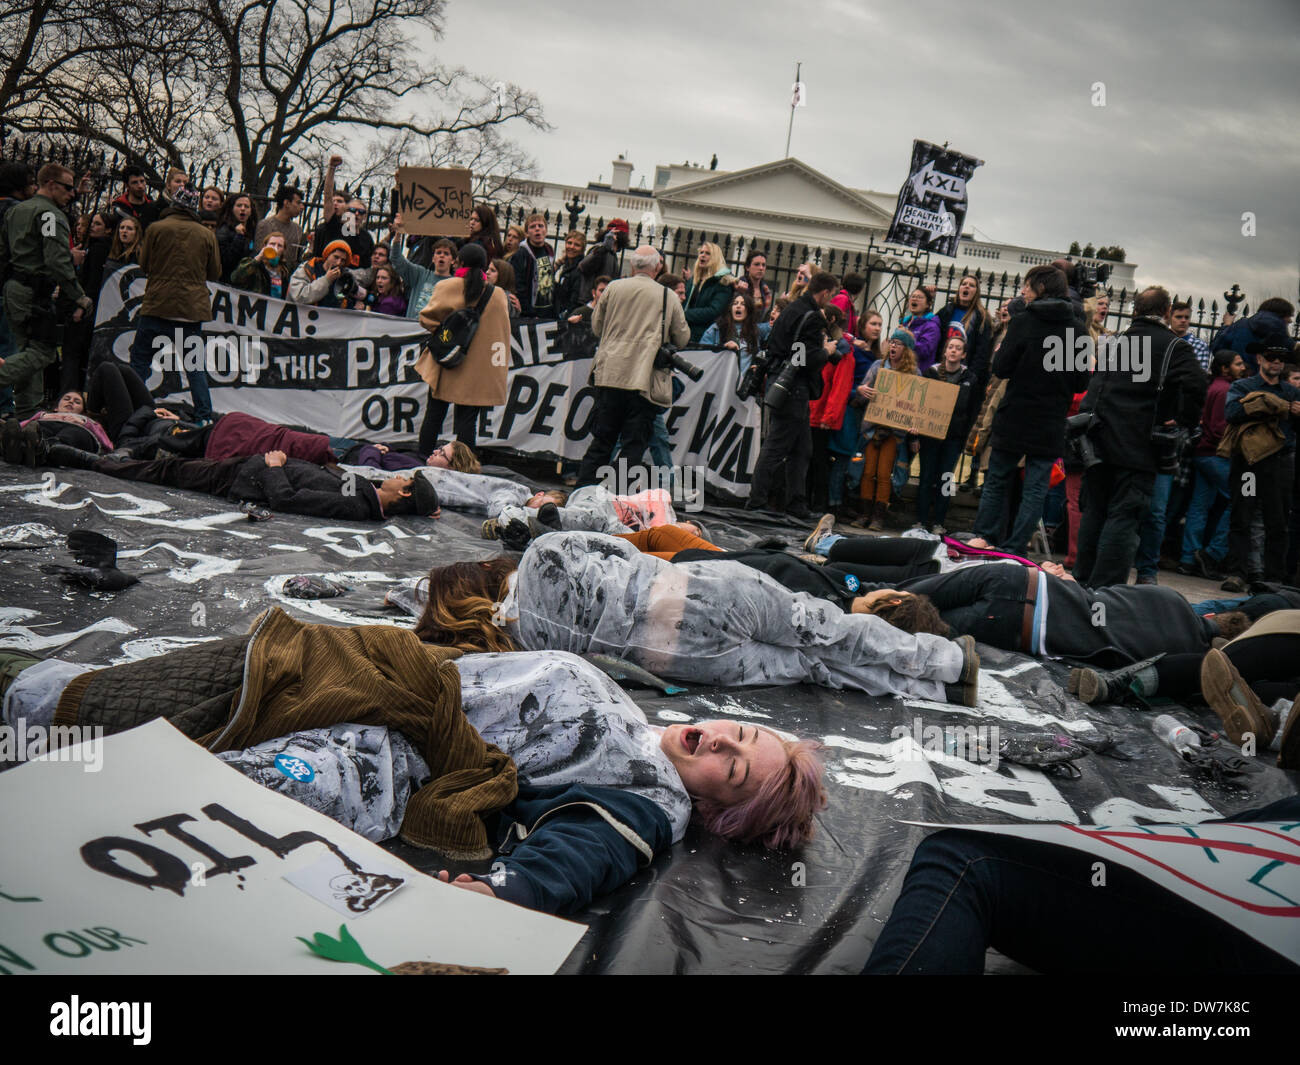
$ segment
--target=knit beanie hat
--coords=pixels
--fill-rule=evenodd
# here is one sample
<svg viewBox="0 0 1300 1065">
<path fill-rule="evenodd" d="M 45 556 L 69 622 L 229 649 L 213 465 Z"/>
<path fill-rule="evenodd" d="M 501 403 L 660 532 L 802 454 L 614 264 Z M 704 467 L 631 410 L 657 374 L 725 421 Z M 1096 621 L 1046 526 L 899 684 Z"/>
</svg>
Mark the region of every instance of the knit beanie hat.
<svg viewBox="0 0 1300 1065">
<path fill-rule="evenodd" d="M 351 246 L 345 241 L 340 239 L 336 239 L 327 244 L 324 248 L 321 255 L 322 259 L 328 258 L 331 253 L 336 250 L 340 250 L 344 252 L 346 256 L 346 260 L 350 265 L 354 266 L 358 265 L 356 258 L 353 254 Z"/>
<path fill-rule="evenodd" d="M 914 352 L 916 345 L 915 336 L 910 330 L 900 327 L 892 332 L 889 339 L 898 341 Z"/>
<path fill-rule="evenodd" d="M 177 189 L 172 198 L 172 205 L 183 208 L 198 217 L 200 210 L 201 197 L 197 190 L 189 186 L 184 186 Z"/>
</svg>

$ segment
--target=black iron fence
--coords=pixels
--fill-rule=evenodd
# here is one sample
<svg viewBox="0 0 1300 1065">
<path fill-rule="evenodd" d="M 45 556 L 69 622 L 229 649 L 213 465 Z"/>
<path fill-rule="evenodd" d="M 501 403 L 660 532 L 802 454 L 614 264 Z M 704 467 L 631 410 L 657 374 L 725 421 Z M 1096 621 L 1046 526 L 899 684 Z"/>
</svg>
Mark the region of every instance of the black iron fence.
<svg viewBox="0 0 1300 1065">
<path fill-rule="evenodd" d="M 954 298 L 961 279 L 969 273 L 978 282 L 981 301 L 992 314 L 1021 291 L 1023 275 L 931 263 L 929 253 L 870 241 L 866 250 L 813 246 L 728 233 L 629 221 L 628 248 L 620 254 L 620 269 L 631 248 L 647 243 L 660 251 L 670 272 L 688 279 L 701 243 L 717 243 L 733 273 L 741 276 L 746 256 L 755 248 L 763 253 L 768 264 L 764 281 L 777 296 L 789 291 L 801 263 L 809 262 L 840 277 L 855 273 L 865 280 L 859 308 L 879 311 L 890 329 L 903 315 L 909 293 L 919 286 L 933 287 L 935 311 Z M 0 144 L 4 156 L 36 168 L 51 160 L 67 166 L 79 177 L 89 174 L 93 192 L 79 204 L 83 212 L 106 209 L 121 189 L 121 171 L 128 163 L 119 156 L 30 143 Z M 563 210 L 543 209 L 549 241 L 561 255 L 566 235 L 576 229 L 589 244 L 605 230 L 607 219 L 590 217 L 576 201 Z M 385 238 L 392 215 L 392 194 L 389 188 L 374 185 L 350 187 L 340 181 L 335 190 L 362 201 L 367 207 L 366 227 L 377 240 Z M 1219 327 L 1227 302 L 1175 295 L 1193 305 L 1191 328 L 1208 342 Z M 216 187 L 225 197 L 243 191 L 235 184 L 233 167 L 211 160 L 190 176 L 196 188 Z M 1134 290 L 1104 288 L 1110 301 L 1105 324 L 1120 333 L 1131 323 Z M 319 223 L 323 207 L 321 184 L 313 178 L 301 187 L 306 207 L 298 222 L 306 232 Z M 509 225 L 523 226 L 533 207 L 492 203 L 504 239 Z M 265 217 L 273 208 L 273 196 L 251 194 L 258 217 Z M 281 186 L 292 177 L 292 168 L 283 164 L 279 172 Z M 1242 301 L 1237 317 L 1250 315 L 1250 304 Z M 1299 318 L 1292 325 L 1292 334 L 1300 339 Z M 167 172 L 164 164 L 152 167 L 157 173 Z"/>
</svg>

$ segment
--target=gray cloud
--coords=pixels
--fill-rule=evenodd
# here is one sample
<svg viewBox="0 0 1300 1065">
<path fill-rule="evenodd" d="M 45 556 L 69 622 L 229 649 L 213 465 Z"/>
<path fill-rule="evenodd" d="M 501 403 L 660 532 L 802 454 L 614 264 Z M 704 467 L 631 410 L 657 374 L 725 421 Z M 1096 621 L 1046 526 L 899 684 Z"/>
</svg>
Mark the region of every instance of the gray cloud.
<svg viewBox="0 0 1300 1065">
<path fill-rule="evenodd" d="M 610 173 L 610 159 L 623 150 L 649 180 L 655 163 L 719 160 L 723 169 L 740 169 L 779 158 L 784 148 L 794 63 L 801 59 L 810 105 L 797 111 L 791 153 L 846 185 L 894 192 L 904 179 L 913 137 L 943 142 L 987 161 L 971 181 L 968 225 L 994 241 L 1063 249 L 1072 241 L 1124 245 L 1140 279 L 1210 299 L 1237 281 L 1254 303 L 1270 294 L 1296 299 L 1300 270 L 1300 221 L 1296 193 L 1300 162 L 1300 66 L 1295 60 L 1300 8 L 1293 0 L 1160 0 L 1102 0 L 1029 14 L 1023 4 L 999 7 L 962 0 L 707 3 L 667 0 L 652 5 L 564 0 L 525 5 L 519 0 L 452 0 L 439 58 L 537 91 L 556 131 L 519 136 L 548 179 L 580 185 Z M 1257 236 L 1242 236 L 1242 213 L 1255 212 Z M 1105 83 L 1106 105 L 1092 106 L 1092 85 Z"/>
</svg>

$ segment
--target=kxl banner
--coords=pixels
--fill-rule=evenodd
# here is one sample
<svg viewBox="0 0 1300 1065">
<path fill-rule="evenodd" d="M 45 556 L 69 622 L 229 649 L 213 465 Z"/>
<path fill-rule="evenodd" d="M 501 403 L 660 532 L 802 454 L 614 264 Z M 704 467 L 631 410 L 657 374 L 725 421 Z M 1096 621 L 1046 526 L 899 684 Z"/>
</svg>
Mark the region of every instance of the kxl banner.
<svg viewBox="0 0 1300 1065">
<path fill-rule="evenodd" d="M 887 239 L 889 243 L 905 245 L 948 256 L 955 256 L 968 205 L 967 183 L 982 161 L 921 140 L 915 140 L 913 147 L 909 176 L 902 186 Z"/>
<path fill-rule="evenodd" d="M 212 283 L 213 319 L 180 358 L 182 367 L 207 366 L 214 408 L 220 413 L 239 410 L 272 422 L 304 427 L 334 436 L 388 443 L 408 441 L 419 433 L 430 391 L 414 370 L 425 331 L 412 319 L 300 305 Z M 586 453 L 594 408 L 594 389 L 589 385 L 594 337 L 583 327 L 545 320 L 521 320 L 512 326 L 512 356 L 507 403 L 484 412 L 480 422 L 479 443 L 525 453 L 579 459 Z M 759 447 L 760 412 L 756 402 L 735 397 L 739 366 L 732 352 L 684 351 L 682 356 L 704 371 L 698 383 L 680 374 L 685 390 L 665 415 L 675 466 L 705 468 L 705 486 L 745 498 Z M 107 279 L 100 294 L 91 363 L 112 356 L 127 362 L 146 278 L 138 267 L 128 265 Z M 147 385 L 158 398 L 189 399 L 183 372 L 154 358 Z"/>
</svg>

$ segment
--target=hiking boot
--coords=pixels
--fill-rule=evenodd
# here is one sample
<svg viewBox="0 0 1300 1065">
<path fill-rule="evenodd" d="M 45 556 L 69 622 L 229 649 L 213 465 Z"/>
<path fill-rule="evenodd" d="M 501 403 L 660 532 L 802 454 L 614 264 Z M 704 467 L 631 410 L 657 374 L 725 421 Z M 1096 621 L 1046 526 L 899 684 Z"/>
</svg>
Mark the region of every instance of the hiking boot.
<svg viewBox="0 0 1300 1065">
<path fill-rule="evenodd" d="M 481 530 L 481 538 L 491 540 L 498 540 L 498 522 L 496 518 L 489 518 L 482 523 Z"/>
<path fill-rule="evenodd" d="M 1138 674 L 1165 656 L 1161 654 L 1112 671 L 1102 671 L 1087 667 L 1072 669 L 1067 684 L 1068 690 L 1083 702 L 1089 704 L 1112 702 L 1121 703 L 1132 702 L 1135 697 L 1155 694 L 1133 690 L 1132 685 Z"/>
<path fill-rule="evenodd" d="M 1282 769 L 1300 770 L 1300 726 L 1296 726 L 1300 718 L 1300 695 L 1296 695 L 1281 734 L 1280 747 L 1277 763 Z"/>
<path fill-rule="evenodd" d="M 980 660 L 976 648 L 976 642 L 973 636 L 967 634 L 956 638 L 953 642 L 959 645 L 963 654 L 963 664 L 962 671 L 957 681 L 945 685 L 946 698 L 950 702 L 972 708 L 978 707 L 978 683 Z"/>
<path fill-rule="evenodd" d="M 805 552 L 813 552 L 816 545 L 821 540 L 832 533 L 834 529 L 835 518 L 833 514 L 828 513 L 822 515 L 813 531 L 804 542 Z"/>
<path fill-rule="evenodd" d="M 1242 578 L 1235 575 L 1230 575 L 1224 580 L 1220 586 L 1220 590 L 1235 593 L 1243 593 L 1247 591 L 1247 582 Z"/>
<path fill-rule="evenodd" d="M 23 430 L 16 417 L 4 420 L 3 426 L 0 430 L 0 451 L 3 455 L 4 461 L 13 465 L 24 465 Z"/>
<path fill-rule="evenodd" d="M 1275 730 L 1269 711 L 1240 675 L 1225 654 L 1217 649 L 1210 649 L 1203 660 L 1200 673 L 1201 695 L 1223 723 L 1227 737 L 1239 748 L 1248 734 L 1253 735 L 1257 751 L 1267 750 L 1272 741 Z"/>
<path fill-rule="evenodd" d="M 884 503 L 877 502 L 874 506 L 870 522 L 867 526 L 867 532 L 880 532 L 884 530 L 885 522 L 887 514 L 887 507 Z"/>
<path fill-rule="evenodd" d="M 1196 549 L 1193 554 L 1193 567 L 1196 571 L 1198 576 L 1208 580 L 1219 580 L 1222 575 L 1218 568 L 1220 561 L 1212 559 L 1201 549 Z"/>
</svg>

